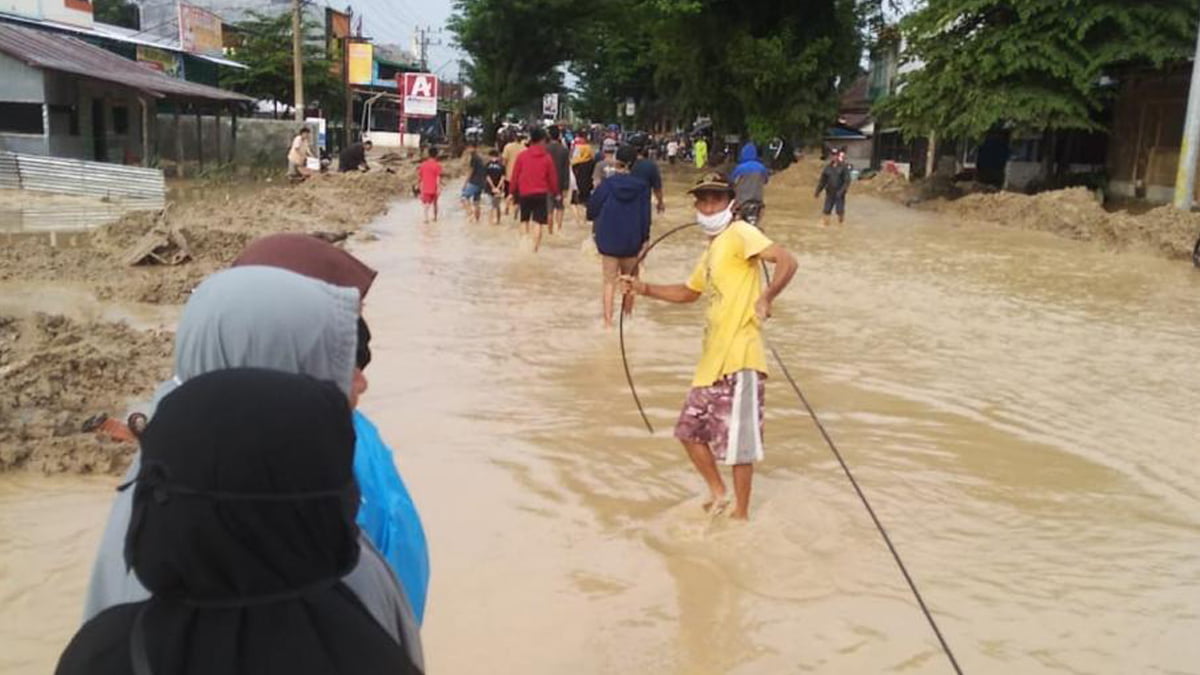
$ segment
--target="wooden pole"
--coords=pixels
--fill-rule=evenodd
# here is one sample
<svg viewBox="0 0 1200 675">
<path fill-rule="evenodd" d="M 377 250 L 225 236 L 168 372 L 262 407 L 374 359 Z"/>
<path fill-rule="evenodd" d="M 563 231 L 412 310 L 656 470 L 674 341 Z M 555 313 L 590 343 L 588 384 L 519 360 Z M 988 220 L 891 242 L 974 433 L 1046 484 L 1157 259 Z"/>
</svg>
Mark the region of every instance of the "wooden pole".
<svg viewBox="0 0 1200 675">
<path fill-rule="evenodd" d="M 192 106 L 195 113 L 196 125 L 197 154 L 198 164 L 198 170 L 202 172 L 204 167 L 204 163 L 202 139 L 203 139 L 201 109 L 197 106 Z"/>
<path fill-rule="evenodd" d="M 214 143 L 216 158 L 216 166 L 219 167 L 223 164 L 223 158 L 221 150 L 221 138 L 222 134 L 221 123 L 221 108 L 219 105 L 215 111 L 215 136 Z"/>
<path fill-rule="evenodd" d="M 237 142 L 238 114 L 237 109 L 235 106 L 231 111 L 231 139 L 230 162 L 236 166 L 237 156 Z"/>
<path fill-rule="evenodd" d="M 173 102 L 173 121 L 174 153 L 176 168 L 176 178 L 184 178 L 186 174 L 184 156 L 184 148 L 182 136 L 181 120 L 180 116 L 181 110 L 181 103 L 177 100 Z"/>
<path fill-rule="evenodd" d="M 292 0 L 293 53 L 294 103 L 295 108 L 294 117 L 296 121 L 304 121 L 304 112 L 303 69 L 302 58 L 302 19 L 301 0 Z"/>
<path fill-rule="evenodd" d="M 139 101 L 142 115 L 142 122 L 141 126 L 142 134 L 142 159 L 141 164 L 144 168 L 151 166 L 150 122 L 150 109 L 146 97 L 139 97 Z"/>
</svg>

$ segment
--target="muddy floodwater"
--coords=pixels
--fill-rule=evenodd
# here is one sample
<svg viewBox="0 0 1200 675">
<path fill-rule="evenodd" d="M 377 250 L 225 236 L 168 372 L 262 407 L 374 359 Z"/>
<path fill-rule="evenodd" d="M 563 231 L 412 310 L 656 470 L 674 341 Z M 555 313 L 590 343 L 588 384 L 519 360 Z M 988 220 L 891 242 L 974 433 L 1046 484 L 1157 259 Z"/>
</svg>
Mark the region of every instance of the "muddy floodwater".
<svg viewBox="0 0 1200 675">
<path fill-rule="evenodd" d="M 424 636 L 429 673 L 621 674 L 952 673 L 866 512 L 776 367 L 767 385 L 767 458 L 757 472 L 751 522 L 708 521 L 699 508 L 700 483 L 670 433 L 699 351 L 703 307 L 639 303 L 626 335 L 634 377 L 657 434 L 643 428 L 624 381 L 616 337 L 599 322 L 599 263 L 581 246 L 587 230 L 572 222 L 536 256 L 519 248 L 511 228 L 467 224 L 446 194 L 443 222 L 423 227 L 412 203 L 400 203 L 374 227 L 382 238 L 357 250 L 381 272 L 364 310 L 376 337 L 365 408 L 391 442 L 429 533 L 433 572 Z M 1186 265 L 1027 232 L 971 226 L 852 194 L 847 226 L 821 230 L 810 192 L 769 192 L 766 232 L 799 255 L 800 272 L 775 309 L 766 333 L 801 384 L 879 512 L 966 673 L 1200 673 L 1200 274 Z M 116 479 L 14 474 L 0 477 L 0 672 L 47 673 L 77 622 L 87 571 Z M 653 251 L 646 276 L 659 282 L 683 280 L 704 243 L 689 229 Z M 669 183 L 669 210 L 655 231 L 689 219 L 681 181 Z"/>
</svg>

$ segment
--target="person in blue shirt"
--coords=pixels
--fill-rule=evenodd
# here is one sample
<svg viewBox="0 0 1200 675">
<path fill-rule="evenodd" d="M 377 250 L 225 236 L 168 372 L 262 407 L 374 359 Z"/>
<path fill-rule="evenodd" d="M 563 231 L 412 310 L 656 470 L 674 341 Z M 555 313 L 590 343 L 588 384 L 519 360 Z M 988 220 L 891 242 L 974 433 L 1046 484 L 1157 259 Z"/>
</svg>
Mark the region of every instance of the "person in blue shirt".
<svg viewBox="0 0 1200 675">
<path fill-rule="evenodd" d="M 747 142 L 740 151 L 739 162 L 730 176 L 735 188 L 735 200 L 742 216 L 749 222 L 757 226 L 765 209 L 764 198 L 765 185 L 769 182 L 770 171 L 759 159 L 757 148 L 753 142 Z"/>
<path fill-rule="evenodd" d="M 608 330 L 613 326 L 614 297 L 619 275 L 636 276 L 640 255 L 649 241 L 651 221 L 650 186 L 643 178 L 632 175 L 631 170 L 638 159 L 637 151 L 631 146 L 623 145 L 616 152 L 616 169 L 592 194 L 588 202 L 587 218 L 594 222 L 593 232 L 596 245 L 602 257 L 603 288 L 602 302 L 604 325 Z M 626 296 L 621 310 L 627 315 L 632 312 L 632 297 Z"/>
<path fill-rule="evenodd" d="M 643 137 L 636 147 L 638 158 L 630 170 L 631 174 L 646 181 L 655 197 L 656 208 L 658 213 L 663 213 L 665 209 L 662 178 L 657 162 L 648 156 L 649 143 Z"/>
</svg>

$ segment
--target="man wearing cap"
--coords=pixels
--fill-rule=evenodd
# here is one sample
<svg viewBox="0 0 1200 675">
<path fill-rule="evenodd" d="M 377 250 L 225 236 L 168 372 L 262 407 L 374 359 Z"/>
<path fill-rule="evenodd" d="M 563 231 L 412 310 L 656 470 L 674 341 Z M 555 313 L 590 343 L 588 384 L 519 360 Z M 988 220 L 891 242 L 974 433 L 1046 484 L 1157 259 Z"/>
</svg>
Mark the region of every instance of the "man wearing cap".
<svg viewBox="0 0 1200 675">
<path fill-rule="evenodd" d="M 834 149 L 831 153 L 830 162 L 822 171 L 817 186 L 814 198 L 819 196 L 822 191 L 826 193 L 822 219 L 822 226 L 828 226 L 830 214 L 836 209 L 839 224 L 844 223 L 846 194 L 850 185 L 851 177 L 849 169 L 846 163 L 844 150 Z"/>
<path fill-rule="evenodd" d="M 708 246 L 688 280 L 684 284 L 652 285 L 628 275 L 620 277 L 624 291 L 675 303 L 691 303 L 707 293 L 709 301 L 701 358 L 674 432 L 709 489 L 710 497 L 704 508 L 714 515 L 729 509 L 726 487 L 716 463 L 732 466 L 735 503 L 730 517 L 747 519 L 754 463 L 763 459 L 762 437 L 764 380 L 767 371 L 761 324 L 771 316 L 772 302 L 790 282 L 798 267 L 794 256 L 747 222 L 734 219 L 734 191 L 728 179 L 720 173 L 708 173 L 688 192 L 694 196 L 697 222 L 708 239 Z M 764 290 L 762 260 L 775 264 L 775 274 Z"/>
</svg>

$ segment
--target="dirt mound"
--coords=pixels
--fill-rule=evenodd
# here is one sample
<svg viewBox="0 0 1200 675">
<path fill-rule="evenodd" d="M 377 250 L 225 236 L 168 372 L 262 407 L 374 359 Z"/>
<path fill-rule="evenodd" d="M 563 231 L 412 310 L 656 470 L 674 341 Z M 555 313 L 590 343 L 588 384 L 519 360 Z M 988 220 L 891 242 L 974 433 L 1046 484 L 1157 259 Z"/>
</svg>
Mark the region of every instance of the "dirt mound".
<svg viewBox="0 0 1200 675">
<path fill-rule="evenodd" d="M 60 316 L 36 314 L 27 319 L 0 315 L 0 471 L 21 467 L 50 472 L 116 472 L 123 469 L 134 450 L 133 444 L 103 440 L 81 430 L 84 420 L 98 412 L 121 417 L 129 400 L 149 397 L 157 383 L 169 375 L 173 336 L 167 332 L 135 330 L 122 323 L 79 323 Z"/>
<path fill-rule="evenodd" d="M 231 262 L 250 239 L 272 232 L 355 230 L 385 211 L 390 200 L 405 193 L 413 180 L 411 167 L 401 166 L 394 171 L 321 175 L 295 186 L 277 183 L 252 186 L 215 186 L 206 191 L 192 186 L 182 201 L 170 204 L 164 217 L 154 212 L 137 212 L 81 237 L 77 247 L 54 247 L 44 238 L 21 237 L 12 239 L 0 248 L 0 280 L 83 282 L 94 288 L 101 298 L 157 303 L 181 303 L 200 279 Z M 126 267 L 119 263 L 123 254 L 156 226 L 178 227 L 186 234 L 194 259 L 179 266 Z"/>
<path fill-rule="evenodd" d="M 1111 249 L 1144 248 L 1173 259 L 1189 259 L 1194 245 L 1200 234 L 1200 214 L 1185 213 L 1168 206 L 1160 207 L 1139 215 L 1106 211 L 1095 193 L 1085 188 L 1077 187 L 1040 193 L 1032 196 L 1010 192 L 969 195 L 957 200 L 933 202 L 930 207 L 940 212 L 973 220 L 1026 229 L 1046 231 L 1078 240 L 1094 241 Z"/>
</svg>

